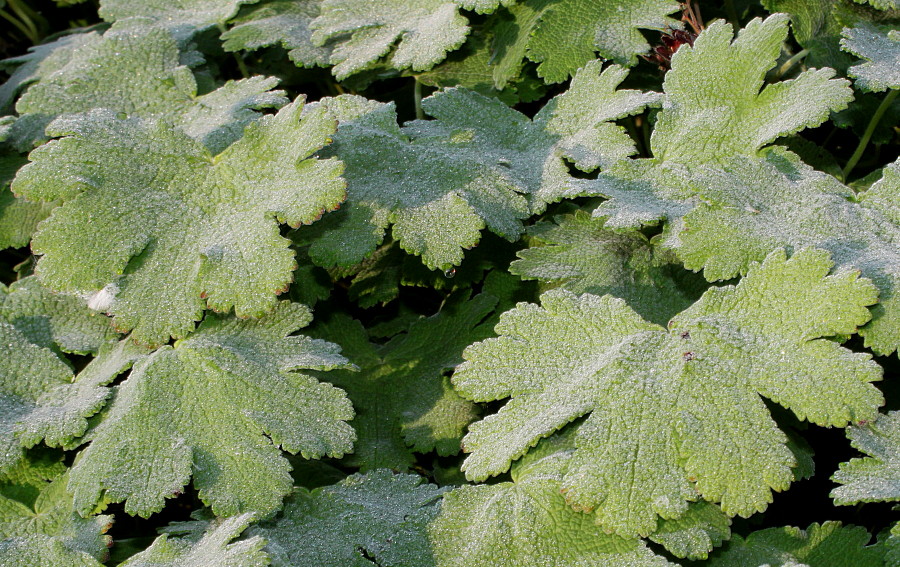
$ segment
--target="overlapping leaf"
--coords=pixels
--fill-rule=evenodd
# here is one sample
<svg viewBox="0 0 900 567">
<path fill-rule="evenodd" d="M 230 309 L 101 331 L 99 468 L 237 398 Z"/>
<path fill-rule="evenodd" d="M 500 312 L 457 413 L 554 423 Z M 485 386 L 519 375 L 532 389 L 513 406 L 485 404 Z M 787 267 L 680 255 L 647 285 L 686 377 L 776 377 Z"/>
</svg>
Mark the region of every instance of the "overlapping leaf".
<svg viewBox="0 0 900 567">
<path fill-rule="evenodd" d="M 703 500 L 699 500 L 690 504 L 685 513 L 675 519 L 660 519 L 657 531 L 650 535 L 650 539 L 662 545 L 671 553 L 677 557 L 695 560 L 707 558 L 710 552 L 731 537 L 730 520 L 719 507 Z"/>
<path fill-rule="evenodd" d="M 359 262 L 380 243 L 387 227 L 392 224 L 394 237 L 406 251 L 420 256 L 427 267 L 445 269 L 462 261 L 463 249 L 477 244 L 483 227 L 512 241 L 522 232 L 521 220 L 564 196 L 576 195 L 584 189 L 570 176 L 563 156 L 573 160 L 578 167 L 590 170 L 634 153 L 634 144 L 612 120 L 638 112 L 657 100 L 657 95 L 616 89 L 628 72 L 614 65 L 600 74 L 598 62 L 583 68 L 568 92 L 552 100 L 532 120 L 498 101 L 464 89 L 450 89 L 423 100 L 423 109 L 436 120 L 414 121 L 400 129 L 392 106 L 354 97 L 327 99 L 322 103 L 340 122 L 334 145 L 326 151 L 347 163 L 348 204 L 315 228 L 317 239 L 309 250 L 313 260 L 322 265 L 349 265 Z"/>
<path fill-rule="evenodd" d="M 808 67 L 822 68 L 831 66 L 844 76 L 847 69 L 853 62 L 853 57 L 840 48 L 841 34 L 844 27 L 852 26 L 859 22 L 876 18 L 851 0 L 762 0 L 763 6 L 770 12 L 782 12 L 790 15 L 793 37 L 799 45 L 807 51 L 803 61 Z"/>
<path fill-rule="evenodd" d="M 900 9 L 900 3 L 896 0 L 853 0 L 859 3 L 866 3 L 880 10 Z"/>
<path fill-rule="evenodd" d="M 543 97 L 546 89 L 542 80 L 526 73 L 520 73 L 515 69 L 509 71 L 516 74 L 501 83 L 495 79 L 499 62 L 497 58 L 498 53 L 493 47 L 494 27 L 486 25 L 473 30 L 461 48 L 449 55 L 447 59 L 425 72 L 405 72 L 405 74 L 412 74 L 419 83 L 436 88 L 463 87 L 488 96 L 494 96 L 511 106 L 519 102 L 530 102 Z"/>
<path fill-rule="evenodd" d="M 320 13 L 321 0 L 272 0 L 254 4 L 232 21 L 233 27 L 221 35 L 225 51 L 253 50 L 273 45 L 280 45 L 287 50 L 289 58 L 300 67 L 328 66 L 331 53 L 331 48 L 313 45 L 310 24 Z"/>
<path fill-rule="evenodd" d="M 900 30 L 895 29 L 883 31 L 871 25 L 863 24 L 851 29 L 845 29 L 843 33 L 844 37 L 841 42 L 842 48 L 866 60 L 864 63 L 851 67 L 848 72 L 852 77 L 856 78 L 856 85 L 866 91 L 879 92 L 891 89 L 900 89 Z"/>
<path fill-rule="evenodd" d="M 826 78 L 827 70 L 767 87 L 757 96 L 765 70 L 771 66 L 784 35 L 784 19 L 775 14 L 763 22 L 753 21 L 731 45 L 726 24 L 714 24 L 697 40 L 693 49 L 682 48 L 673 59 L 673 70 L 666 76 L 666 98 L 652 138 L 655 159 L 623 162 L 603 172 L 593 186 L 612 199 L 599 207 L 594 215 L 608 216 L 607 225 L 619 228 L 669 220 L 663 239 L 691 269 L 703 269 L 708 280 L 729 279 L 745 272 L 748 262 L 761 260 L 776 246 L 827 248 L 839 264 L 859 269 L 879 286 L 880 298 L 873 321 L 863 332 L 867 344 L 880 353 L 890 353 L 900 345 L 900 311 L 896 306 L 896 242 L 900 241 L 892 196 L 896 190 L 896 175 L 888 172 L 870 197 L 856 198 L 851 190 L 829 177 L 799 163 L 796 156 L 772 149 L 761 158 L 754 157 L 761 146 L 800 127 L 816 125 L 850 95 L 845 82 Z M 718 96 L 720 77 L 745 71 L 738 64 L 753 69 L 752 78 L 727 83 L 736 91 Z M 765 59 L 755 54 L 759 43 L 771 51 Z M 805 104 L 806 114 L 791 111 L 793 104 Z M 784 105 L 781 98 L 789 94 L 792 102 Z M 885 170 L 895 171 L 896 163 Z"/>
<path fill-rule="evenodd" d="M 788 16 L 776 13 L 765 20 L 753 19 L 732 41 L 732 26 L 721 21 L 714 22 L 696 38 L 693 46 L 684 46 L 672 57 L 672 71 L 667 74 L 664 84 L 665 99 L 651 138 L 651 149 L 656 160 L 695 165 L 719 162 L 734 155 L 752 155 L 760 148 L 776 139 L 822 123 L 829 118 L 829 112 L 844 109 L 853 97 L 846 80 L 832 78 L 836 73 L 831 69 L 809 70 L 790 80 L 763 86 L 766 73 L 774 65 L 787 34 Z"/>
<path fill-rule="evenodd" d="M 897 251 L 900 240 L 900 161 L 890 165 L 884 170 L 883 178 L 860 196 L 830 176 L 811 169 L 791 154 L 771 152 L 764 158 L 734 158 L 722 168 L 712 168 L 698 173 L 696 184 L 702 203 L 684 217 L 685 229 L 679 236 L 678 254 L 690 269 L 703 269 L 708 280 L 726 279 L 745 273 L 750 262 L 761 260 L 772 248 L 783 246 L 798 248 L 815 246 L 829 250 L 840 266 L 859 270 L 879 287 L 879 302 L 873 311 L 875 319 L 861 331 L 869 346 L 881 353 L 890 353 L 900 346 L 900 256 Z"/>
<path fill-rule="evenodd" d="M 16 95 L 26 86 L 38 80 L 49 77 L 66 66 L 71 59 L 78 56 L 80 49 L 93 47 L 102 40 L 100 34 L 89 32 L 64 35 L 54 41 L 34 46 L 29 49 L 27 54 L 0 61 L 0 67 L 10 75 L 7 81 L 0 85 L 0 110 L 5 110 L 13 101 Z"/>
<path fill-rule="evenodd" d="M 0 467 L 0 471 L 9 470 L 21 457 L 23 447 L 30 447 L 42 441 L 52 446 L 64 445 L 83 434 L 87 427 L 86 418 L 99 411 L 108 394 L 102 386 L 115 378 L 117 374 L 128 367 L 141 350 L 126 343 L 115 345 L 115 335 L 105 317 L 94 315 L 75 298 L 53 295 L 41 287 L 32 276 L 0 290 L 0 388 Z M 79 353 L 101 352 L 76 378 L 61 351 Z"/>
<path fill-rule="evenodd" d="M 678 24 L 669 15 L 679 10 L 679 3 L 668 0 L 631 0 L 623 2 L 611 2 L 591 0 L 525 0 L 510 7 L 508 19 L 496 26 L 495 49 L 496 53 L 494 78 L 497 88 L 503 88 L 508 81 L 517 75 L 525 58 L 538 63 L 537 74 L 549 83 L 557 83 L 565 80 L 597 55 L 623 65 L 635 65 L 638 55 L 648 51 L 651 47 L 638 29 L 662 30 Z"/>
<path fill-rule="evenodd" d="M 75 565 L 85 565 L 98 566 L 108 555 L 108 548 L 112 543 L 112 539 L 104 534 L 112 524 L 112 516 L 104 515 L 83 518 L 74 512 L 72 498 L 66 491 L 69 475 L 64 473 L 51 479 L 32 481 L 38 492 L 34 499 L 17 499 L 0 493 L 0 565 L 50 565 L 64 567 Z M 17 476 L 34 477 L 29 472 L 30 464 L 25 460 Z M 19 487 L 6 485 L 0 482 L 0 488 L 5 493 Z"/>
<path fill-rule="evenodd" d="M 736 535 L 720 553 L 714 556 L 709 562 L 709 567 L 743 567 L 751 565 L 757 566 L 784 567 L 804 566 L 813 567 L 880 567 L 884 565 L 884 550 L 876 546 L 867 546 L 870 535 L 864 528 L 856 526 L 842 526 L 840 522 L 826 522 L 820 525 L 814 523 L 805 530 L 793 527 L 771 528 L 752 533 L 746 539 Z"/>
<path fill-rule="evenodd" d="M 468 300 L 468 292 L 461 292 L 449 300 L 438 314 L 412 323 L 404 333 L 396 336 L 384 346 L 371 343 L 361 324 L 346 317 L 338 317 L 318 327 L 316 336 L 342 343 L 348 356 L 362 368 L 360 373 L 339 372 L 329 373 L 326 379 L 347 391 L 357 413 L 353 424 L 359 436 L 353 453 L 347 461 L 365 471 L 377 468 L 408 469 L 414 462 L 413 451 L 423 453 L 435 450 L 442 455 L 456 454 L 465 428 L 476 416 L 475 406 L 454 392 L 443 372 L 462 362 L 462 351 L 467 345 L 491 335 L 492 321 L 485 321 L 498 300 L 485 294 Z"/>
<path fill-rule="evenodd" d="M 556 218 L 554 223 L 545 222 L 534 225 L 528 231 L 533 240 L 532 246 L 517 253 L 520 259 L 511 264 L 510 271 L 526 279 L 535 279 L 556 284 L 575 293 L 609 294 L 623 299 L 643 317 L 652 322 L 663 324 L 698 298 L 703 287 L 685 276 L 683 284 L 674 278 L 683 272 L 671 253 L 654 246 L 642 233 L 636 230 L 615 232 L 605 227 L 605 222 L 579 210 L 573 215 L 567 215 Z"/>
<path fill-rule="evenodd" d="M 437 502 L 442 492 L 437 486 L 425 483 L 418 475 L 394 474 L 386 470 L 377 470 L 364 475 L 353 475 L 335 485 L 320 488 L 310 491 L 299 487 L 287 501 L 279 517 L 251 529 L 250 534 L 264 537 L 269 543 L 265 550 L 269 553 L 275 566 L 298 567 L 434 567 L 434 561 L 426 530 L 429 522 L 438 512 Z"/>
<path fill-rule="evenodd" d="M 723 163 L 735 155 L 755 155 L 760 148 L 778 138 L 823 123 L 831 112 L 845 108 L 853 96 L 847 80 L 831 78 L 835 73 L 832 69 L 808 70 L 794 79 L 762 87 L 766 73 L 774 65 L 787 34 L 787 15 L 775 14 L 763 21 L 756 19 L 750 22 L 732 42 L 732 26 L 720 21 L 714 22 L 698 36 L 693 46 L 682 46 L 672 58 L 672 67 L 664 82 L 665 97 L 650 141 L 654 159 L 622 162 L 602 174 L 594 184 L 595 191 L 613 199 L 596 210 L 596 214 L 609 215 L 616 226 L 647 224 L 665 219 L 676 223 L 691 207 L 695 189 L 691 186 L 689 169 L 705 164 Z"/>
<path fill-rule="evenodd" d="M 390 64 L 397 69 L 426 70 L 445 58 L 447 53 L 461 46 L 469 30 L 467 19 L 459 13 L 460 4 L 453 0 L 323 0 L 319 17 L 312 22 L 314 44 L 321 45 L 333 39 L 335 44 L 330 59 L 334 75 L 341 80 L 372 65 L 393 49 Z"/>
<path fill-rule="evenodd" d="M 279 83 L 277 78 L 259 76 L 228 83 L 206 94 L 198 95 L 198 85 L 191 68 L 203 60 L 198 52 L 181 50 L 178 42 L 167 29 L 150 25 L 141 18 L 119 22 L 102 35 L 92 31 L 80 39 L 58 40 L 50 53 L 47 47 L 37 48 L 33 53 L 11 61 L 21 63 L 24 71 L 37 67 L 28 77 L 32 83 L 16 103 L 16 110 L 21 116 L 14 126 L 14 132 L 20 145 L 44 140 L 44 128 L 56 116 L 104 108 L 131 116 L 164 118 L 217 154 L 238 138 L 246 125 L 259 117 L 256 110 L 282 107 L 287 101 L 281 91 L 271 91 Z"/>
<path fill-rule="evenodd" d="M 20 170 L 12 189 L 30 199 L 64 202 L 43 225 L 33 241 L 33 250 L 42 256 L 35 269 L 44 284 L 55 290 L 84 295 L 92 308 L 112 314 L 117 328 L 132 332 L 135 340 L 155 344 L 188 334 L 206 306 L 223 312 L 233 308 L 239 316 L 259 316 L 275 307 L 277 294 L 287 288 L 296 264 L 288 240 L 279 235 L 279 223 L 308 224 L 343 201 L 345 191 L 339 161 L 308 158 L 329 141 L 335 125 L 322 109 L 311 111 L 300 121 L 301 100 L 248 126 L 242 138 L 214 158 L 203 145 L 161 121 L 118 117 L 106 110 L 55 121 L 51 133 L 63 137 L 31 152 L 32 163 Z"/>
<path fill-rule="evenodd" d="M 439 567 L 504 567 L 514 565 L 518 567 L 660 567 L 674 565 L 649 550 L 642 541 L 607 533 L 588 515 L 572 510 L 560 493 L 560 486 L 572 453 L 575 449 L 570 435 L 549 438 L 512 467 L 512 482 L 473 486 L 462 486 L 444 495 L 440 513 L 428 528 Z"/>
<path fill-rule="evenodd" d="M 822 337 L 852 333 L 871 316 L 866 308 L 877 300 L 874 286 L 846 269 L 827 276 L 832 264 L 825 251 L 801 250 L 788 260 L 781 249 L 750 270 L 738 286 L 709 289 L 697 303 L 670 320 L 669 330 L 647 322 L 619 299 L 554 290 L 542 295 L 542 307 L 524 303 L 503 315 L 495 330 L 502 336 L 471 345 L 464 354 L 466 361 L 452 377 L 460 394 L 477 402 L 512 398 L 500 411 L 471 426 L 462 446 L 470 454 L 463 466 L 469 479 L 480 480 L 503 472 L 539 440 L 580 416 L 591 415 L 578 429 L 577 447 L 561 485 L 570 504 L 578 509 L 594 511 L 598 522 L 621 535 L 649 534 L 656 528 L 657 517 L 677 518 L 697 496 L 720 504 L 727 514 L 747 515 L 765 509 L 773 490 L 785 490 L 793 478 L 794 456 L 762 401 L 761 395 L 792 410 L 798 417 L 823 426 L 846 426 L 848 422 L 874 418 L 883 399 L 869 382 L 880 379 L 880 367 L 867 355 L 853 353 Z"/>
<path fill-rule="evenodd" d="M 270 564 L 268 554 L 261 550 L 267 542 L 262 538 L 257 536 L 231 542 L 241 535 L 253 518 L 251 514 L 243 514 L 212 523 L 204 534 L 193 534 L 183 537 L 172 537 L 168 534 L 161 535 L 145 550 L 131 557 L 120 565 L 124 567 L 204 567 L 208 566 L 225 567 L 264 567 Z"/>
<path fill-rule="evenodd" d="M 288 336 L 312 320 L 308 308 L 281 301 L 274 312 L 258 320 L 239 320 L 233 317 L 208 317 L 190 337 L 161 348 L 138 363 L 118 390 L 102 422 L 90 433 L 91 444 L 81 454 L 73 469 L 71 485 L 79 512 L 90 510 L 103 498 L 111 502 L 124 501 L 126 512 L 146 516 L 163 508 L 165 499 L 181 492 L 191 478 L 202 499 L 220 516 L 249 512 L 262 516 L 276 511 L 291 488 L 290 468 L 279 448 L 314 459 L 325 455 L 339 457 L 351 450 L 354 434 L 347 422 L 354 413 L 343 391 L 299 371 L 350 367 L 336 345 L 302 336 Z"/>
<path fill-rule="evenodd" d="M 189 36 L 200 30 L 223 24 L 236 15 L 241 5 L 252 4 L 258 0 L 175 0 L 143 0 L 139 1 L 123 0 L 101 0 L 99 14 L 106 21 L 118 21 L 134 17 L 146 17 L 161 25 L 169 27 L 179 35 Z"/>
<path fill-rule="evenodd" d="M 830 492 L 836 504 L 845 505 L 863 502 L 884 501 L 900 501 L 900 412 L 895 411 L 881 416 L 874 423 L 852 427 L 846 431 L 853 447 L 870 456 L 862 458 L 856 458 L 841 464 L 840 469 L 833 475 L 832 480 L 841 485 Z"/>
<path fill-rule="evenodd" d="M 28 161 L 16 153 L 4 154 L 0 149 L 0 249 L 11 247 L 22 247 L 28 244 L 35 230 L 38 223 L 49 215 L 51 210 L 55 207 L 55 203 L 32 203 L 14 196 L 9 188 L 9 184 L 20 167 Z"/>
</svg>

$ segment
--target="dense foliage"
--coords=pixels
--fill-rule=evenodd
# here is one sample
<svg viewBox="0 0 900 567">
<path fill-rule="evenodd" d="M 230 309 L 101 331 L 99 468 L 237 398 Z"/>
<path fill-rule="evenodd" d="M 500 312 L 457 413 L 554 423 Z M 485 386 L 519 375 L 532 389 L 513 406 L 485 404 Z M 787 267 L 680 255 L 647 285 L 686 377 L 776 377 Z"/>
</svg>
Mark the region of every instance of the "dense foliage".
<svg viewBox="0 0 900 567">
<path fill-rule="evenodd" d="M 0 566 L 153 565 L 396 567 L 900 566 L 900 389 L 895 385 L 900 331 L 900 7 L 896 0 L 736 0 L 680 4 L 672 0 L 119 0 L 0 0 L 4 81 L 0 95 Z"/>
</svg>

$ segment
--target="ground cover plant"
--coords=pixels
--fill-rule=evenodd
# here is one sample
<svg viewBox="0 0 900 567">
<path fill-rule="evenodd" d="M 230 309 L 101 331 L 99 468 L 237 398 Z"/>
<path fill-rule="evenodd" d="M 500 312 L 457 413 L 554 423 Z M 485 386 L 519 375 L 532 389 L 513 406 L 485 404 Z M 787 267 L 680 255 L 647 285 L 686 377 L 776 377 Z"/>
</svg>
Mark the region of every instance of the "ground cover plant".
<svg viewBox="0 0 900 567">
<path fill-rule="evenodd" d="M 680 3 L 669 0 L 99 0 L 0 0 L 4 81 L 0 94 L 0 565 L 506 567 L 629 566 L 900 566 L 900 405 L 897 352 L 900 342 L 900 6 L 895 0 L 739 0 Z"/>
</svg>

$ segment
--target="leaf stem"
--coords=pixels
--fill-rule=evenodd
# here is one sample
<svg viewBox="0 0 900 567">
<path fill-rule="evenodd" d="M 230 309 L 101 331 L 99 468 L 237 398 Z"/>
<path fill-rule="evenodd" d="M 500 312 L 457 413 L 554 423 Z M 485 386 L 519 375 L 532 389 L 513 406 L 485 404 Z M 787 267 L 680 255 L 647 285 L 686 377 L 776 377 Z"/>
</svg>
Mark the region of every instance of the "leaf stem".
<svg viewBox="0 0 900 567">
<path fill-rule="evenodd" d="M 36 39 L 38 35 L 38 29 L 33 20 L 34 17 L 38 17 L 36 13 L 31 10 L 26 4 L 22 4 L 19 0 L 8 0 L 7 4 L 16 15 L 31 31 Z"/>
<path fill-rule="evenodd" d="M 9 14 L 4 10 L 0 10 L 0 17 L 8 21 L 9 22 L 25 35 L 26 38 L 34 44 L 36 41 L 35 37 L 32 34 L 30 29 L 22 22 L 18 20 Z"/>
<path fill-rule="evenodd" d="M 422 107 L 422 84 L 416 79 L 414 79 L 414 93 L 415 113 L 416 119 L 423 120 L 425 117 L 424 111 Z"/>
<path fill-rule="evenodd" d="M 732 25 L 735 31 L 740 29 L 740 24 L 739 17 L 734 5 L 733 0 L 726 0 L 724 2 L 729 21 Z"/>
<path fill-rule="evenodd" d="M 12 23 L 23 32 L 32 44 L 36 44 L 40 41 L 42 34 L 37 21 L 45 21 L 41 16 L 31 9 L 28 5 L 23 3 L 19 0 L 8 0 L 7 4 L 18 19 L 18 23 L 10 16 L 5 14 L 5 18 Z"/>
<path fill-rule="evenodd" d="M 850 174 L 861 158 L 879 122 L 900 91 L 896 90 L 891 90 L 879 106 L 873 115 L 855 151 L 847 163 L 842 172 L 843 182 L 846 182 Z"/>
<path fill-rule="evenodd" d="M 775 75 L 776 80 L 781 78 L 785 75 L 801 60 L 809 54 L 809 49 L 803 49 L 791 57 L 780 66 Z"/>
<path fill-rule="evenodd" d="M 243 78 L 250 78 L 250 73 L 243 59 L 238 51 L 232 52 L 232 54 L 239 70 Z M 226 33 L 226 26 L 221 23 L 217 26 L 221 33 Z"/>
</svg>

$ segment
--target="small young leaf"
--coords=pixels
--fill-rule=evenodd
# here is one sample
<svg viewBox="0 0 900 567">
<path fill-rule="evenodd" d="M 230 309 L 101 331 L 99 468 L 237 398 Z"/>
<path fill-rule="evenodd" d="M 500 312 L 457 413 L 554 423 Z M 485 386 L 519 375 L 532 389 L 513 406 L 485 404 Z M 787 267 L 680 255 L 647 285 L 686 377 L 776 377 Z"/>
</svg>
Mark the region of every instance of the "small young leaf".
<svg viewBox="0 0 900 567">
<path fill-rule="evenodd" d="M 856 458 L 841 464 L 839 470 L 832 476 L 832 480 L 842 485 L 832 490 L 831 495 L 837 505 L 846 505 L 864 502 L 889 501 L 900 501 L 900 412 L 895 411 L 881 416 L 874 423 L 848 428 L 847 435 L 854 447 L 870 456 L 863 458 Z"/>
</svg>

